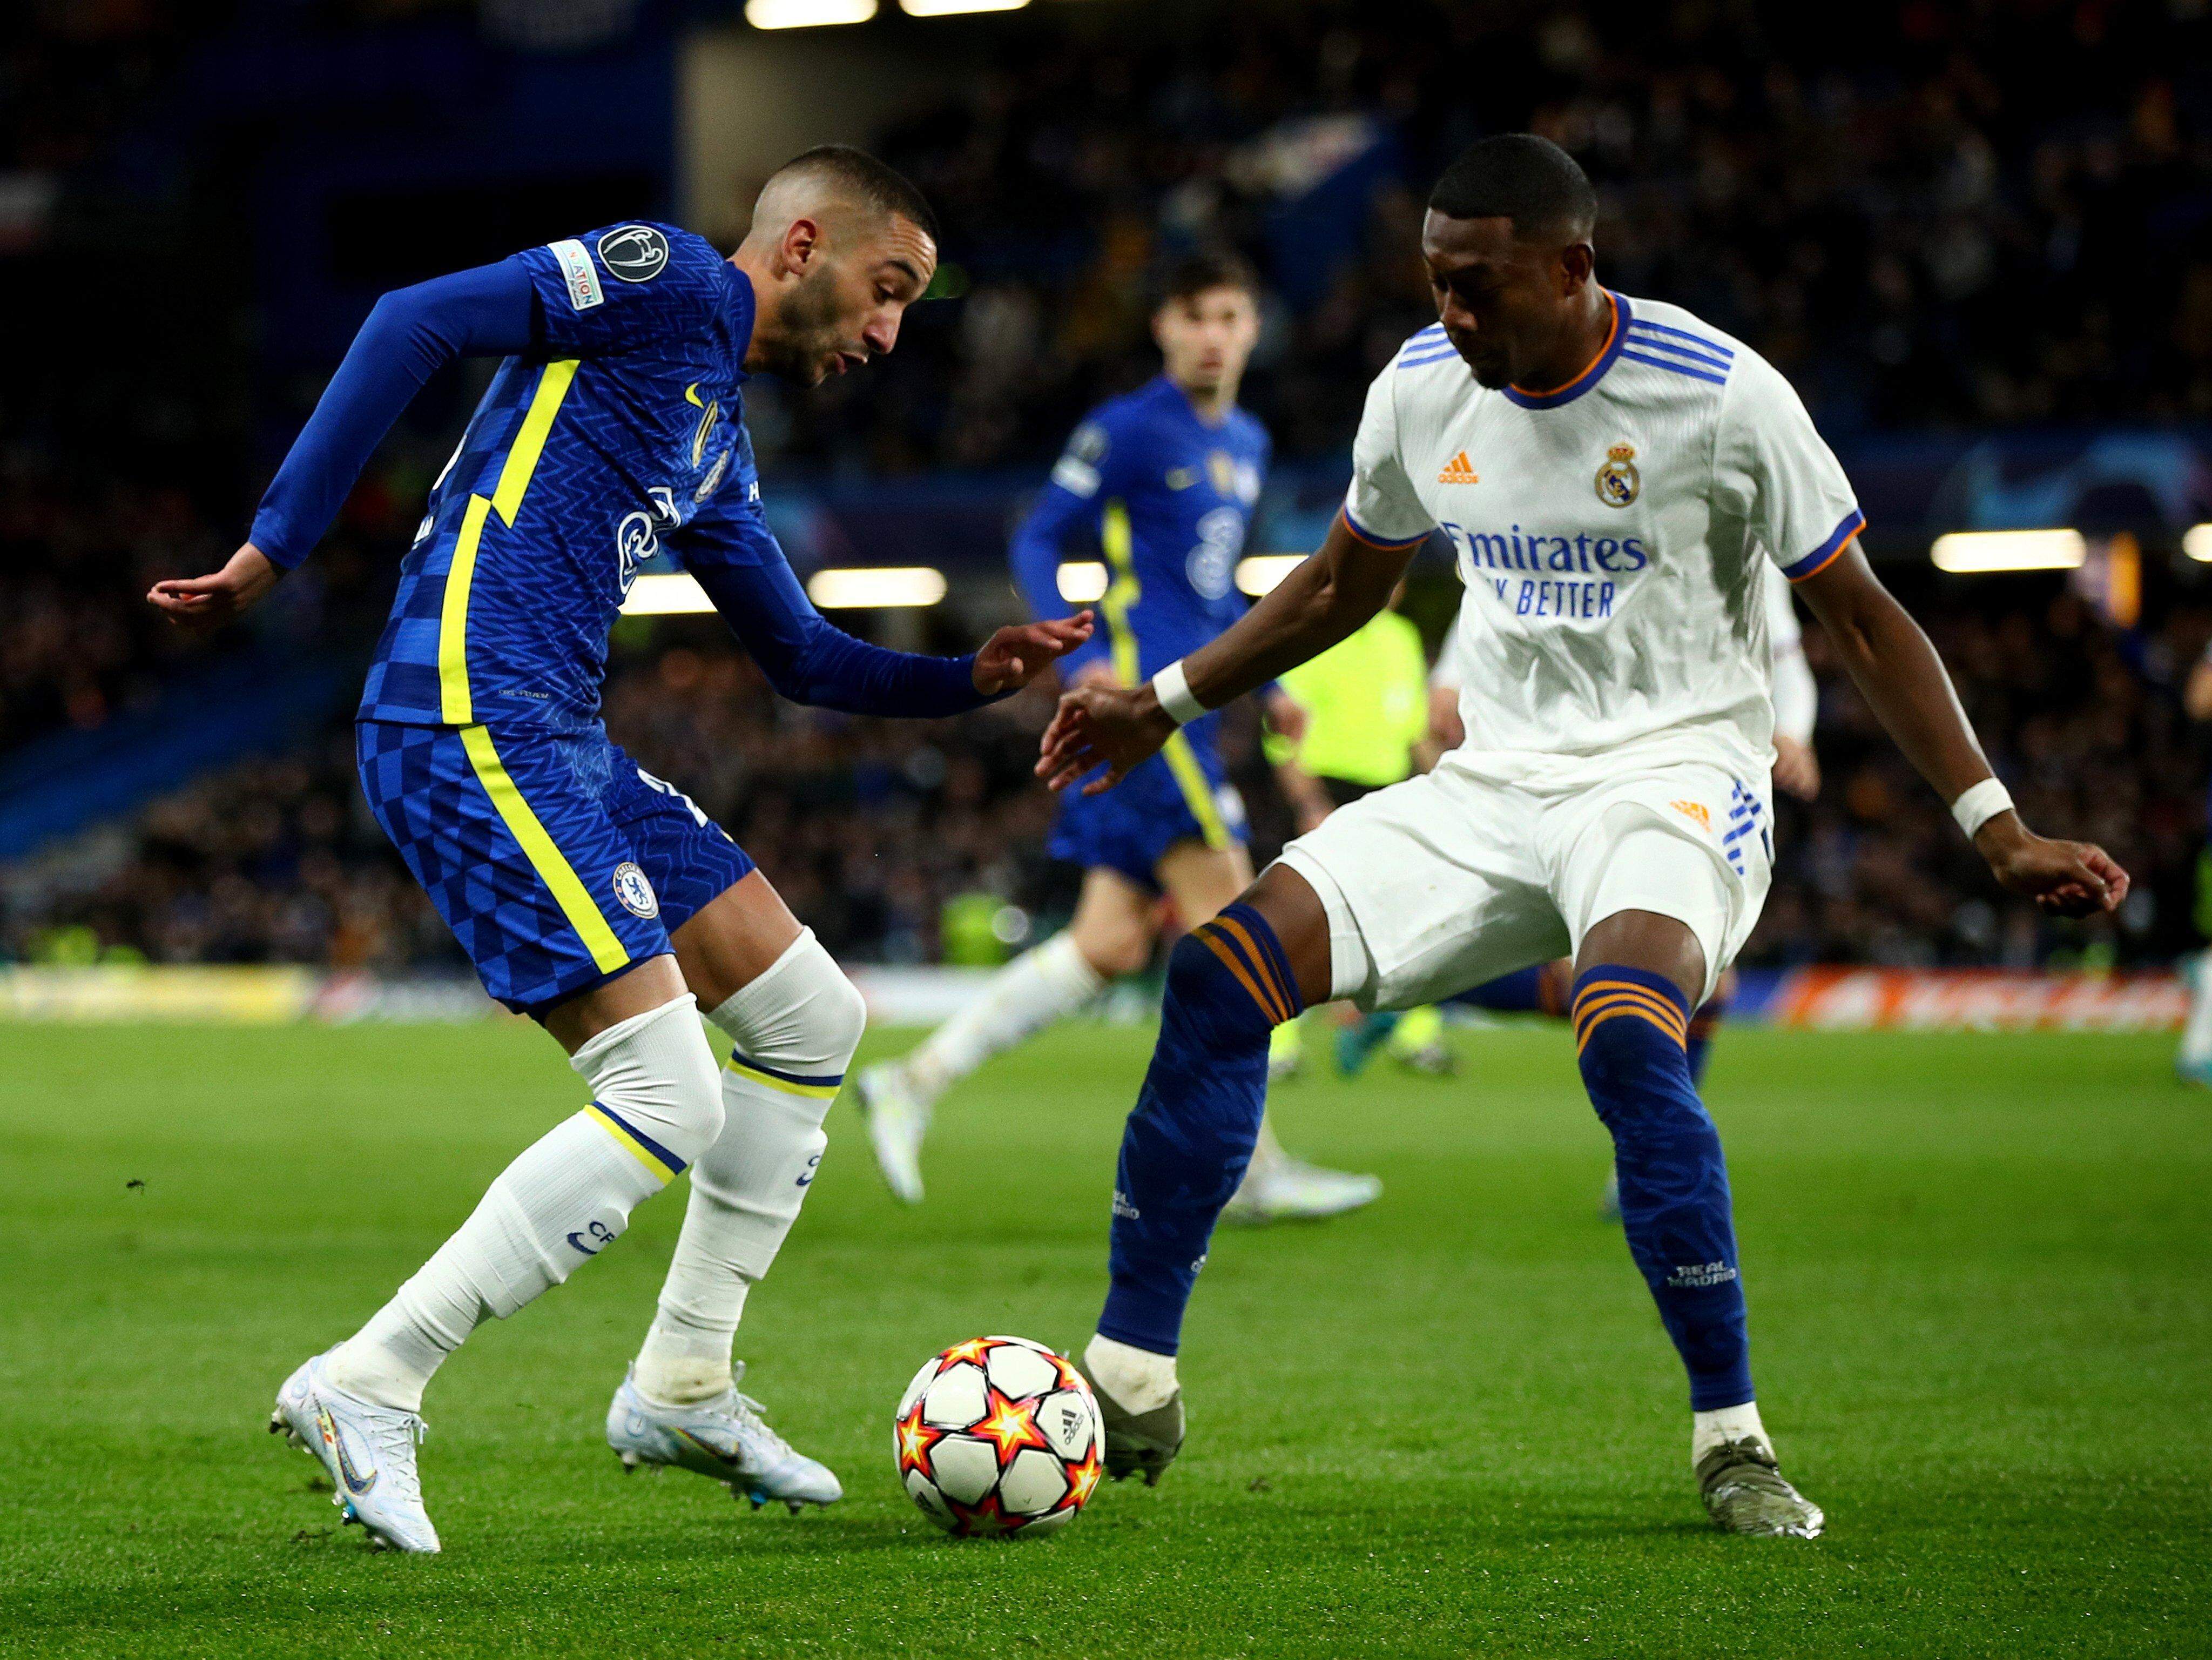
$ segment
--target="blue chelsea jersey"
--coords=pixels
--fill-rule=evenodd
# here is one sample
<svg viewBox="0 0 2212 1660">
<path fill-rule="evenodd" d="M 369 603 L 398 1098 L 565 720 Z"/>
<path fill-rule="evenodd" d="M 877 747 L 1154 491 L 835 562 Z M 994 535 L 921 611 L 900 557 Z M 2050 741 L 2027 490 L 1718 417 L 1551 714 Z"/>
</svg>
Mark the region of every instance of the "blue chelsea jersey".
<svg viewBox="0 0 2212 1660">
<path fill-rule="evenodd" d="M 1033 609 L 1046 616 L 1066 613 L 1054 578 L 1067 532 L 1079 526 L 1095 532 L 1108 566 L 1109 587 L 1098 606 L 1103 625 L 1070 666 L 1105 655 L 1125 684 L 1133 684 L 1210 641 L 1235 622 L 1247 607 L 1234 579 L 1264 479 L 1271 447 L 1266 430 L 1251 414 L 1234 407 L 1216 424 L 1204 421 L 1182 389 L 1164 375 L 1095 410 L 1073 433 L 1012 550 L 1016 573 Z"/>
<path fill-rule="evenodd" d="M 524 253 L 542 327 L 536 350 L 502 362 L 429 498 L 359 707 L 362 718 L 415 723 L 582 726 L 597 720 L 609 632 L 641 563 L 702 511 L 718 519 L 758 520 L 758 483 L 742 416 L 743 363 L 754 319 L 750 283 L 702 238 L 672 226 L 631 222 Z"/>
</svg>

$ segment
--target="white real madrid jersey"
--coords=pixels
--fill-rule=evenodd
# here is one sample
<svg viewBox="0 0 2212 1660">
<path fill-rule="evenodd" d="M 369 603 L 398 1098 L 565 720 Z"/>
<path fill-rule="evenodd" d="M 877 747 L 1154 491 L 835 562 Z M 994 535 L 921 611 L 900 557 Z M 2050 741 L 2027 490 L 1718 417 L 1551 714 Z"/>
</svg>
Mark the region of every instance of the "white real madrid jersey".
<svg viewBox="0 0 2212 1660">
<path fill-rule="evenodd" d="M 1574 782 L 1638 758 L 1707 758 L 1745 778 L 1763 779 L 1771 759 L 1769 620 L 1762 562 L 1802 581 L 1834 559 L 1864 525 L 1850 484 L 1787 380 L 1753 350 L 1677 307 L 1607 293 L 1613 323 L 1604 350 L 1573 381 L 1545 392 L 1483 388 L 1437 325 L 1414 335 L 1371 386 L 1358 437 L 1345 517 L 1356 536 L 1400 547 L 1439 528 L 1451 541 L 1467 592 L 1448 648 L 1458 660 L 1465 741 L 1452 763 L 1502 781 Z"/>
</svg>

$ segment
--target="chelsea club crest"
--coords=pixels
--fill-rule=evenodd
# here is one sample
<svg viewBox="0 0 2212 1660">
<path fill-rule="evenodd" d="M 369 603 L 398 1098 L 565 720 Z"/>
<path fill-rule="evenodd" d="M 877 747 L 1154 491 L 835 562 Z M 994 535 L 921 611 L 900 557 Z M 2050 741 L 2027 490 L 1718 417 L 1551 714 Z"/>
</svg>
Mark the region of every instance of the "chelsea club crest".
<svg viewBox="0 0 2212 1660">
<path fill-rule="evenodd" d="M 1635 448 L 1627 443 L 1620 443 L 1609 447 L 1607 461 L 1595 471 L 1595 491 L 1601 502 L 1613 508 L 1626 508 L 1636 501 L 1640 492 L 1640 476 L 1634 464 Z"/>
<path fill-rule="evenodd" d="M 617 897 L 627 910 L 642 919 L 650 920 L 657 916 L 659 909 L 657 897 L 648 879 L 636 863 L 624 860 L 616 867 L 612 879 L 612 887 Z"/>
</svg>

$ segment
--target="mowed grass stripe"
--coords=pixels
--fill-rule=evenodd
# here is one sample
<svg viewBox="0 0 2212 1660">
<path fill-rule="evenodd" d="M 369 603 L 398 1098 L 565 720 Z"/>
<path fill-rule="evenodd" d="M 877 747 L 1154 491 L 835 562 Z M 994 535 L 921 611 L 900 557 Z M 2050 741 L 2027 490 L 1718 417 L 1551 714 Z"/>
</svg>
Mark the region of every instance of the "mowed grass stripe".
<svg viewBox="0 0 2212 1660">
<path fill-rule="evenodd" d="M 1456 1035 L 1462 1078 L 1303 1079 L 1274 1097 L 1284 1135 L 1303 1154 L 1384 1175 L 1383 1203 L 1336 1224 L 1219 1237 L 1188 1335 L 1191 1447 L 1158 1491 L 1109 1487 L 1066 1535 L 1024 1546 L 949 1545 L 909 1509 L 890 1478 L 889 1414 L 913 1366 L 951 1340 L 992 1329 L 1074 1346 L 1097 1311 L 1112 1153 L 1149 1046 L 1143 1031 L 1071 1026 L 993 1066 L 939 1112 L 926 1209 L 903 1211 L 883 1195 L 847 1103 L 806 1215 L 749 1311 L 740 1347 L 779 1427 L 841 1471 L 852 1497 L 823 1515 L 751 1514 L 689 1477 L 622 1480 L 599 1436 L 606 1400 L 644 1325 L 682 1209 L 680 1195 L 648 1203 L 623 1241 L 537 1306 L 472 1340 L 433 1387 L 423 1475 L 448 1554 L 408 1563 L 366 1555 L 310 1481 L 317 1468 L 261 1432 L 274 1386 L 300 1358 L 349 1331 L 454 1226 L 512 1153 L 580 1104 L 577 1084 L 540 1033 L 499 1023 L 465 1028 L 0 1028 L 0 1197 L 10 1259 L 0 1329 L 0 1653 L 911 1654 L 2192 1653 L 2206 1645 L 2212 1444 L 2202 1405 L 2212 1371 L 2212 1110 L 2174 1084 L 2154 1039 L 1722 1033 L 1709 1094 L 1731 1151 L 1763 1401 L 1790 1471 L 1829 1508 L 1832 1535 L 1811 1547 L 1722 1539 L 1705 1528 L 1686 1475 L 1681 1379 L 1617 1234 L 1595 1215 L 1607 1155 L 1559 1025 Z"/>
</svg>

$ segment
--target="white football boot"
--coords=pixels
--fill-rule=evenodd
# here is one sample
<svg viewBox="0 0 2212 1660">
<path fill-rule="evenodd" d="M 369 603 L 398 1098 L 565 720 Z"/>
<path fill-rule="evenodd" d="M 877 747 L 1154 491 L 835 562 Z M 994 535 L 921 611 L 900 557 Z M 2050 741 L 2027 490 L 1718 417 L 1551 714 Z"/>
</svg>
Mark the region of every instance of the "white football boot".
<svg viewBox="0 0 2212 1660">
<path fill-rule="evenodd" d="M 795 1514 L 805 1505 L 827 1505 L 842 1498 L 842 1484 L 827 1467 L 798 1452 L 763 1421 L 762 1404 L 734 1389 L 744 1370 L 738 1362 L 732 1389 L 719 1397 L 683 1407 L 663 1406 L 648 1399 L 635 1386 L 634 1367 L 611 1400 L 606 1423 L 607 1440 L 628 1473 L 643 1466 L 682 1468 L 728 1486 L 733 1497 L 748 1497 L 756 1509 L 777 1499 Z"/>
<path fill-rule="evenodd" d="M 337 1389 L 325 1377 L 326 1356 L 317 1356 L 298 1368 L 280 1389 L 269 1429 L 317 1456 L 329 1474 L 344 1523 L 362 1525 L 373 1548 L 415 1554 L 437 1554 L 441 1543 L 422 1500 L 416 1453 L 427 1427 L 419 1414 L 376 1406 Z"/>
<path fill-rule="evenodd" d="M 863 1070 L 856 1080 L 859 1104 L 870 1135 L 878 1168 L 894 1195 L 907 1205 L 920 1205 L 925 1195 L 919 1164 L 920 1152 L 931 1119 L 930 1107 L 918 1097 L 902 1064 L 893 1061 L 876 1064 Z"/>
<path fill-rule="evenodd" d="M 1263 1162 L 1255 1159 L 1222 1213 L 1223 1219 L 1248 1225 L 1261 1225 L 1276 1221 L 1321 1219 L 1346 1213 L 1372 1203 L 1381 1194 L 1382 1183 L 1378 1177 L 1334 1171 L 1286 1156 Z"/>
</svg>

